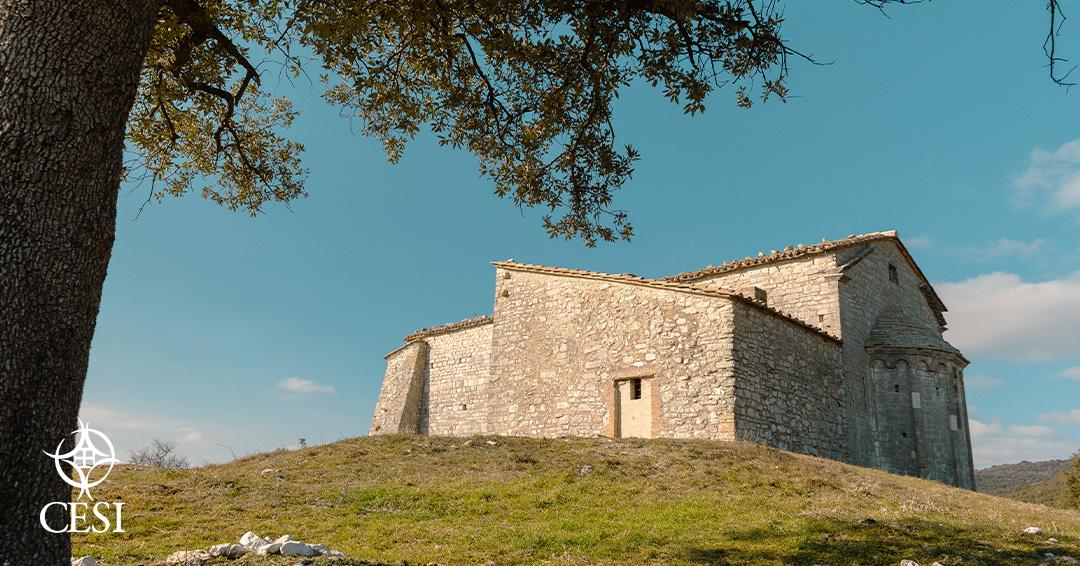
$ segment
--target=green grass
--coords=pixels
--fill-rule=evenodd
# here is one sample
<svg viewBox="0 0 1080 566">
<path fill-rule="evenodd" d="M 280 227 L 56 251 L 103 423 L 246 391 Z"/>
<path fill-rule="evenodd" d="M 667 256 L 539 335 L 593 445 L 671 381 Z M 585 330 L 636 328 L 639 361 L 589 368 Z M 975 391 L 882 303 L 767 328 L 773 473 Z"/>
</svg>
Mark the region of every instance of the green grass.
<svg viewBox="0 0 1080 566">
<path fill-rule="evenodd" d="M 272 538 L 287 533 L 300 540 L 324 543 L 357 560 L 379 563 L 516 564 L 672 563 L 683 564 L 894 564 L 903 558 L 947 564 L 1036 563 L 1044 551 L 1080 557 L 1080 513 L 1034 505 L 745 443 L 661 440 L 381 437 L 359 438 L 298 451 L 281 451 L 250 457 L 228 464 L 182 471 L 120 466 L 94 494 L 97 501 L 123 499 L 126 534 L 80 535 L 73 539 L 74 555 L 92 555 L 113 565 L 160 560 L 172 552 L 234 541 L 247 529 Z M 1019 533 L 1033 524 L 1062 541 L 1054 547 Z M 245 564 L 295 563 L 252 558 L 244 558 Z"/>
</svg>

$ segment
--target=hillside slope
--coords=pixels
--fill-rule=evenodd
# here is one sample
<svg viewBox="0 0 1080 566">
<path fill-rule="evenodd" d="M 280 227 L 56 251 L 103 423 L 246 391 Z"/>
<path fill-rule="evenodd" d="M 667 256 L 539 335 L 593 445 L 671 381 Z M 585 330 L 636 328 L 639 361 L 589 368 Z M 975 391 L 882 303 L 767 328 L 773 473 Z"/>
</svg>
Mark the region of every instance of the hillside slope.
<svg viewBox="0 0 1080 566">
<path fill-rule="evenodd" d="M 1004 494 L 1015 491 L 1033 484 L 1049 480 L 1059 473 L 1068 468 L 1070 460 L 1049 460 L 1033 462 L 1025 461 L 1013 464 L 1003 464 L 981 469 L 975 471 L 976 484 L 978 491 L 993 494 Z"/>
<path fill-rule="evenodd" d="M 287 533 L 300 539 L 328 544 L 353 558 L 378 562 L 507 563 L 856 564 L 896 564 L 903 558 L 947 564 L 1037 563 L 1044 552 L 1080 556 L 1080 513 L 1052 509 L 744 443 L 704 441 L 575 439 L 364 437 L 298 451 L 277 451 L 226 464 L 181 471 L 120 466 L 95 492 L 95 500 L 125 500 L 125 534 L 81 535 L 73 539 L 75 556 L 90 554 L 112 564 L 159 560 L 174 551 L 200 548 L 234 540 L 247 529 L 272 537 Z M 1061 542 L 1054 544 L 1020 534 L 1023 527 L 1039 526 Z M 252 556 L 245 564 L 264 564 Z"/>
</svg>

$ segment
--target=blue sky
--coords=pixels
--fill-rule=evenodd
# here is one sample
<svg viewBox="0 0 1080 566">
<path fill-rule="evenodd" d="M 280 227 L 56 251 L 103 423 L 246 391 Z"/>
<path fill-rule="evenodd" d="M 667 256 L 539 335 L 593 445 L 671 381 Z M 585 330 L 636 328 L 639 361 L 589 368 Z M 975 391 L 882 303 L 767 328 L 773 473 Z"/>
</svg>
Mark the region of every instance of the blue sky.
<svg viewBox="0 0 1080 566">
<path fill-rule="evenodd" d="M 635 175 L 616 202 L 629 211 L 637 232 L 633 242 L 598 246 L 546 239 L 536 214 L 495 198 L 470 154 L 437 147 L 428 135 L 414 141 L 399 164 L 388 165 L 378 142 L 361 137 L 305 83 L 280 85 L 302 113 L 291 133 L 306 145 L 309 198 L 253 219 L 220 208 L 195 195 L 150 205 L 135 219 L 148 187 L 125 185 L 120 201 L 118 232 L 91 356 L 82 416 L 112 437 L 123 454 L 155 437 L 172 438 L 195 464 L 295 444 L 300 436 L 315 444 L 366 433 L 384 369 L 383 356 L 413 330 L 490 312 L 494 289 L 490 260 L 507 259 L 656 277 L 794 244 L 895 227 L 950 307 L 948 339 L 969 354 L 968 392 L 977 465 L 1065 456 L 1080 447 L 1080 144 L 1080 96 L 1048 82 L 1041 46 L 1047 20 L 1040 3 L 991 1 L 972 6 L 943 2 L 890 9 L 890 18 L 848 0 L 788 3 L 786 32 L 795 46 L 833 64 L 816 67 L 793 60 L 790 101 L 737 109 L 731 89 L 715 93 L 705 114 L 691 119 L 646 86 L 623 91 L 616 110 L 618 135 L 643 153 Z M 1080 60 L 1079 19 L 1061 48 Z"/>
</svg>

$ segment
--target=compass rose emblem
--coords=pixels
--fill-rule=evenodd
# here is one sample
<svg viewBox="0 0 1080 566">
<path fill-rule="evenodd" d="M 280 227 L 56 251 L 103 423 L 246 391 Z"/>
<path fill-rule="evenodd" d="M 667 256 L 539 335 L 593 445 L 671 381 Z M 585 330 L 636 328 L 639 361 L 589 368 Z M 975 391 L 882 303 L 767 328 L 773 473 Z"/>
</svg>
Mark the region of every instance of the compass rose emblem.
<svg viewBox="0 0 1080 566">
<path fill-rule="evenodd" d="M 63 446 L 68 439 L 61 440 L 54 453 L 44 452 L 54 461 L 57 472 L 64 481 L 73 487 L 79 488 L 78 500 L 85 496 L 92 500 L 90 489 L 99 485 L 105 480 L 115 464 L 120 463 L 115 457 L 115 450 L 109 438 L 104 433 L 88 427 L 80 418 L 78 428 L 69 435 L 75 437 L 75 446 L 69 452 L 63 452 Z M 91 479 L 92 472 L 99 467 L 106 469 L 97 479 Z M 70 474 L 65 471 L 62 464 L 66 464 L 72 469 Z"/>
</svg>

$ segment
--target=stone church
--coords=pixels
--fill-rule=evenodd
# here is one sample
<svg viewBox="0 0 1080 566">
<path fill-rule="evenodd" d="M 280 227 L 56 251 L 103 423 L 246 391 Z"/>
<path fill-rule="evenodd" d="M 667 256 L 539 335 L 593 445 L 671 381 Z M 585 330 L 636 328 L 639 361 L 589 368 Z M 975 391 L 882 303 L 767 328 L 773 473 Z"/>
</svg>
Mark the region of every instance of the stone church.
<svg viewBox="0 0 1080 566">
<path fill-rule="evenodd" d="M 658 279 L 518 263 L 494 262 L 496 280 L 493 314 L 420 331 L 404 337 L 405 344 L 386 355 L 387 368 L 371 427 L 371 434 L 474 435 L 652 437 L 746 440 L 974 489 L 972 457 L 963 378 L 967 359 L 943 338 L 945 306 L 894 230 L 799 246 Z"/>
</svg>

